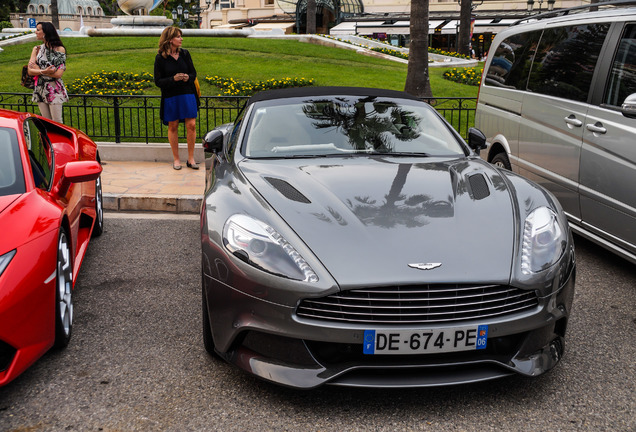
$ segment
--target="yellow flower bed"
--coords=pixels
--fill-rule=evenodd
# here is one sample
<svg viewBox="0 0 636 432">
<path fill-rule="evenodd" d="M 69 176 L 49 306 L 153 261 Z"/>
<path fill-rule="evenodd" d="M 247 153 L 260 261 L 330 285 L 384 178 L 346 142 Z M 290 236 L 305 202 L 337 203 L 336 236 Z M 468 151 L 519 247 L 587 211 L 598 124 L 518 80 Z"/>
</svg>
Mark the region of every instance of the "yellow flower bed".
<svg viewBox="0 0 636 432">
<path fill-rule="evenodd" d="M 140 95 L 144 94 L 143 90 L 154 85 L 154 80 L 152 74 L 144 72 L 140 74 L 115 71 L 107 72 L 103 70 L 80 79 L 78 79 L 66 84 L 68 93 L 75 94 L 100 95 Z"/>
<path fill-rule="evenodd" d="M 480 85 L 481 77 L 483 72 L 483 68 L 454 68 L 444 72 L 443 77 L 448 80 L 463 84 L 472 85 L 476 86 Z"/>
<path fill-rule="evenodd" d="M 216 76 L 207 76 L 205 81 L 221 90 L 220 96 L 249 96 L 259 91 L 284 88 L 310 86 L 315 84 L 314 79 L 296 78 L 291 78 L 271 79 L 264 81 L 250 82 L 252 81 L 238 81 L 232 78 L 228 78 Z"/>
</svg>

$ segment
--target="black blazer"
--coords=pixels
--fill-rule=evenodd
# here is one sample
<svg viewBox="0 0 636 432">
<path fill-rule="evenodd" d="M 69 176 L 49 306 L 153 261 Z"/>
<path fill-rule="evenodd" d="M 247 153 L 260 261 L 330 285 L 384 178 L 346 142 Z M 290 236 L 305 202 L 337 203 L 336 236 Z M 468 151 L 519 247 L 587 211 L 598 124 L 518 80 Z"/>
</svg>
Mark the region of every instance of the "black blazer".
<svg viewBox="0 0 636 432">
<path fill-rule="evenodd" d="M 155 83 L 161 90 L 161 98 L 160 115 L 163 120 L 164 100 L 167 98 L 179 95 L 188 94 L 196 94 L 196 90 L 194 85 L 194 81 L 197 75 L 190 53 L 185 49 L 180 49 L 178 61 L 171 56 L 164 58 L 161 54 L 157 54 L 155 58 L 154 69 L 154 79 Z M 174 76 L 178 73 L 187 73 L 189 77 L 188 81 L 174 81 Z"/>
</svg>

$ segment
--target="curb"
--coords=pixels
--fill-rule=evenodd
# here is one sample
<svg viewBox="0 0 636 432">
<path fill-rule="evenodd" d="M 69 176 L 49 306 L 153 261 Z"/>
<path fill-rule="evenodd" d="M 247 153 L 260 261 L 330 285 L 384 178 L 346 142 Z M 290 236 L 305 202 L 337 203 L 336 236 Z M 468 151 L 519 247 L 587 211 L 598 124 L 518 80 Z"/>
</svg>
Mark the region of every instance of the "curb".
<svg viewBox="0 0 636 432">
<path fill-rule="evenodd" d="M 128 212 L 134 212 L 138 211 L 143 212 L 171 213 L 182 214 L 197 214 L 199 213 L 202 200 L 202 196 L 194 195 L 183 195 L 179 196 L 169 195 L 158 195 L 152 196 L 137 194 L 122 194 L 120 195 L 103 193 L 103 206 L 105 211 Z"/>
</svg>

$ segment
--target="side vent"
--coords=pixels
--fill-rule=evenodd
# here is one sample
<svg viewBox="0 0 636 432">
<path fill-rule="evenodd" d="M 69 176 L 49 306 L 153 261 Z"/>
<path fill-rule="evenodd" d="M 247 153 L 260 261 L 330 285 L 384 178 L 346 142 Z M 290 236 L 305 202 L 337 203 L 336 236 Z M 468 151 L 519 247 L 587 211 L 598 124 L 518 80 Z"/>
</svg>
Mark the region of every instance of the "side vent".
<svg viewBox="0 0 636 432">
<path fill-rule="evenodd" d="M 486 181 L 482 174 L 476 174 L 468 177 L 469 183 L 475 200 L 480 200 L 485 198 L 489 196 L 490 192 Z"/>
<path fill-rule="evenodd" d="M 308 204 L 312 202 L 289 183 L 283 180 L 277 178 L 269 177 L 265 177 L 265 180 L 268 182 L 284 196 L 289 199 L 298 202 Z"/>
</svg>

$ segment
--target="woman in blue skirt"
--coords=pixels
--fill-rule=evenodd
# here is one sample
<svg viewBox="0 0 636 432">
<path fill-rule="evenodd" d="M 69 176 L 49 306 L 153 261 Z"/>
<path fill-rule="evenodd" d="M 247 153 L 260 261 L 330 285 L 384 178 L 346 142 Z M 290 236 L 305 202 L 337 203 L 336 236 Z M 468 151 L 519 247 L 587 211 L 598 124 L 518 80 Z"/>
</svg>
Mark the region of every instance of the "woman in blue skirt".
<svg viewBox="0 0 636 432">
<path fill-rule="evenodd" d="M 154 62 L 154 77 L 155 83 L 161 90 L 160 117 L 164 124 L 168 126 L 168 137 L 173 155 L 173 168 L 179 171 L 182 167 L 179 155 L 178 128 L 180 122 L 185 122 L 188 153 L 187 167 L 194 169 L 200 169 L 194 158 L 194 148 L 196 137 L 196 121 L 198 110 L 198 103 L 194 81 L 196 77 L 196 72 L 189 52 L 181 48 L 182 42 L 182 31 L 176 27 L 166 27 L 162 32 L 159 43 L 159 50 Z"/>
</svg>

